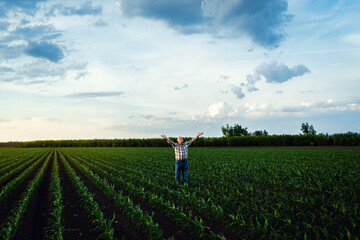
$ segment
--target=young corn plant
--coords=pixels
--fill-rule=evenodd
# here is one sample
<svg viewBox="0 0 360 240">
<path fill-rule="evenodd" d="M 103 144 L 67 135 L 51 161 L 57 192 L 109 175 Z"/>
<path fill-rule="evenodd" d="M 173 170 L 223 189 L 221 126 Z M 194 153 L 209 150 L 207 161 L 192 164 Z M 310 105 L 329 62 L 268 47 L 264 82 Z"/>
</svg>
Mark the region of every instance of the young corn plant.
<svg viewBox="0 0 360 240">
<path fill-rule="evenodd" d="M 12 208 L 11 214 L 6 225 L 1 228 L 0 233 L 1 236 L 3 240 L 8 240 L 14 237 L 21 222 L 21 220 L 28 207 L 30 201 L 35 192 L 39 186 L 44 175 L 45 170 L 48 165 L 49 160 L 54 152 L 51 152 L 46 159 L 45 162 L 35 177 L 28 185 L 27 189 L 23 192 L 21 200 L 17 204 L 13 210 Z"/>
<path fill-rule="evenodd" d="M 69 157 L 70 161 L 79 169 L 98 187 L 111 199 L 112 199 L 117 207 L 121 210 L 135 223 L 137 227 L 144 230 L 144 232 L 148 235 L 149 239 L 163 239 L 163 233 L 156 222 L 155 224 L 152 217 L 146 213 L 142 211 L 139 205 L 134 205 L 130 198 L 122 195 L 122 192 L 116 193 L 115 188 L 114 190 L 114 185 L 109 184 L 107 180 L 103 179 L 93 172 L 86 167 L 75 160 Z"/>
<path fill-rule="evenodd" d="M 49 191 L 50 211 L 50 216 L 48 220 L 48 225 L 46 229 L 46 238 L 52 240 L 63 240 L 63 235 L 64 227 L 62 219 L 62 212 L 64 207 L 63 205 L 62 194 L 59 175 L 59 170 L 57 158 L 57 151 L 55 151 L 53 162 L 53 166 Z"/>
<path fill-rule="evenodd" d="M 189 216 L 186 215 L 183 210 L 183 206 L 175 206 L 174 202 L 170 201 L 166 203 L 162 201 L 164 200 L 156 195 L 149 196 L 141 187 L 139 188 L 135 187 L 132 183 L 123 181 L 119 175 L 115 177 L 111 174 L 109 174 L 97 167 L 87 162 L 86 166 L 87 165 L 91 165 L 95 171 L 106 178 L 114 183 L 124 187 L 128 192 L 141 199 L 145 199 L 153 206 L 158 208 L 162 212 L 167 214 L 176 222 L 182 227 L 186 228 L 199 238 L 207 238 L 210 236 L 216 236 L 216 239 L 222 239 L 224 236 L 209 232 L 209 234 L 205 232 L 205 228 L 202 219 L 195 216 L 192 220 L 192 215 L 191 211 Z M 77 162 L 73 156 L 72 160 L 75 165 L 80 168 L 86 168 L 85 166 Z"/>
<path fill-rule="evenodd" d="M 100 234 L 99 238 L 106 239 L 114 239 L 114 229 L 111 227 L 114 219 L 106 219 L 97 202 L 93 198 L 94 195 L 89 192 L 87 188 L 84 184 L 76 174 L 75 172 L 68 163 L 62 154 L 60 152 L 60 157 L 63 164 L 81 200 L 82 205 L 87 212 L 91 220 L 95 227 L 95 230 Z"/>
<path fill-rule="evenodd" d="M 47 153 L 43 155 L 35 162 L 31 165 L 18 176 L 4 186 L 2 188 L 0 192 L 0 203 L 6 198 L 7 198 L 9 194 L 21 184 L 32 172 L 43 160 L 46 156 L 50 156 L 48 151 Z"/>
</svg>

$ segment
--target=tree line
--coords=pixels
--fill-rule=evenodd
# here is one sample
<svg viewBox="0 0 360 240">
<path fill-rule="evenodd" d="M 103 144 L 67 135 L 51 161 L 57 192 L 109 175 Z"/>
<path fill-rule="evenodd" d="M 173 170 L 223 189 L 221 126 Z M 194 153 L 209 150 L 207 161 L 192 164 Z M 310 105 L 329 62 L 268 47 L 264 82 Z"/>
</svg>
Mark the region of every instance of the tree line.
<svg viewBox="0 0 360 240">
<path fill-rule="evenodd" d="M 197 139 L 192 146 L 199 147 L 236 147 L 259 146 L 360 146 L 360 134 L 352 132 L 333 134 L 317 134 L 313 126 L 306 123 L 302 123 L 301 128 L 302 134 L 296 135 L 271 135 L 265 130 L 258 130 L 253 132 L 249 132 L 246 127 L 236 124 L 233 126 L 226 125 L 221 128 L 223 135 L 222 137 L 202 137 Z M 162 138 L 148 138 L 146 139 L 91 139 L 69 140 L 44 140 L 20 142 L 12 142 L 0 143 L 0 147 L 169 147 L 168 143 Z M 186 136 L 183 140 L 187 141 L 192 138 Z M 176 142 L 177 137 L 171 137 L 169 138 Z"/>
<path fill-rule="evenodd" d="M 331 135 L 327 134 L 310 135 L 270 135 L 254 136 L 250 135 L 242 136 L 220 137 L 202 137 L 197 139 L 192 146 L 199 147 L 236 147 L 259 146 L 360 146 L 360 134 L 351 132 L 341 134 L 335 134 Z M 78 140 L 42 140 L 17 143 L 15 147 L 169 147 L 168 143 L 163 138 L 150 138 L 148 139 L 100 139 Z M 1 144 L 0 142 L 0 146 L 14 147 L 10 143 Z M 169 137 L 174 141 L 176 141 L 176 137 Z M 192 138 L 184 138 L 186 142 Z"/>
<path fill-rule="evenodd" d="M 234 124 L 234 126 L 229 126 L 229 124 L 225 124 L 227 125 L 222 127 L 221 129 L 224 137 L 241 136 L 267 136 L 269 135 L 267 131 L 265 130 L 257 130 L 252 133 L 247 130 L 247 127 L 242 127 L 242 126 L 238 124 Z M 313 126 L 314 125 L 310 125 L 306 122 L 307 123 L 302 123 L 301 128 L 302 133 L 306 135 L 316 135 L 316 132 Z"/>
</svg>

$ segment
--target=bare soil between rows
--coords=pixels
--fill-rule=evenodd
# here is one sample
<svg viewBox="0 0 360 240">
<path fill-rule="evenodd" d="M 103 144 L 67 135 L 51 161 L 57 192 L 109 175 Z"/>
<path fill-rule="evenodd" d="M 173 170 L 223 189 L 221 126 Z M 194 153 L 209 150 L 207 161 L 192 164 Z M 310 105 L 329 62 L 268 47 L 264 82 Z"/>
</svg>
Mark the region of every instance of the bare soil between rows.
<svg viewBox="0 0 360 240">
<path fill-rule="evenodd" d="M 115 185 L 115 191 L 122 191 L 123 195 L 127 196 L 131 196 L 131 199 L 135 205 L 140 205 L 142 211 L 146 212 L 151 216 L 153 212 L 153 220 L 158 223 L 161 229 L 163 230 L 164 238 L 183 239 L 197 239 L 193 237 L 195 236 L 190 235 L 188 230 L 183 229 L 179 226 L 167 216 L 161 212 L 157 209 L 149 205 L 149 203 L 138 199 L 130 194 L 124 189 L 119 186 Z M 109 201 L 108 205 L 112 204 L 111 200 L 108 200 L 104 194 L 86 178 L 86 176 L 79 171 L 70 161 L 68 161 L 72 167 L 85 183 L 91 192 L 95 192 L 95 199 L 98 198 L 98 203 L 105 203 Z M 137 239 L 148 239 L 144 236 Z M 132 222 L 128 223 L 135 226 Z M 105 196 L 98 196 L 103 195 Z M 129 238 L 124 238 L 127 239 Z M 138 231 L 139 234 L 139 230 Z"/>
<path fill-rule="evenodd" d="M 165 238 L 169 238 L 171 237 L 175 239 L 197 239 L 197 237 L 192 236 L 187 229 L 183 229 L 179 226 L 176 225 L 176 223 L 157 209 L 153 207 L 148 203 L 133 196 L 128 192 L 119 186 L 115 184 L 115 189 L 119 191 L 123 191 L 124 195 L 132 196 L 130 197 L 135 204 L 139 204 L 143 210 L 145 210 L 149 213 L 154 212 L 154 216 L 153 218 L 164 230 L 165 228 L 164 235 Z M 227 239 L 238 239 L 239 237 L 233 232 L 228 229 L 220 223 L 215 219 L 212 219 L 205 216 L 197 209 L 190 209 L 185 206 L 182 211 L 188 216 L 190 210 L 193 216 L 201 217 L 203 221 L 206 233 L 208 234 L 212 231 L 217 234 L 221 234 Z M 173 200 L 169 196 L 165 196 L 164 201 Z M 180 189 L 184 186 L 178 185 Z"/>
<path fill-rule="evenodd" d="M 122 213 L 118 209 L 110 199 L 106 197 L 104 193 L 99 189 L 79 170 L 69 161 L 65 155 L 64 155 L 67 161 L 75 172 L 81 179 L 90 192 L 95 194 L 94 199 L 99 205 L 104 214 L 107 219 L 112 219 L 115 215 L 115 219 L 112 225 L 114 229 L 114 236 L 118 239 L 125 238 L 123 239 L 137 240 L 148 239 L 141 231 L 136 228 L 135 224 L 131 222 L 131 220 Z M 66 171 L 62 165 L 61 171 Z M 95 238 L 86 238 L 87 240 L 92 239 L 97 239 Z"/>
<path fill-rule="evenodd" d="M 52 155 L 48 162 L 42 179 L 40 185 L 32 197 L 29 203 L 28 209 L 23 218 L 19 231 L 13 240 L 26 240 L 45 239 L 44 235 L 44 231 L 46 226 L 49 209 L 49 189 L 51 178 L 51 172 L 54 155 L 54 153 L 51 153 Z M 43 164 L 40 164 L 40 168 L 41 168 Z"/>
<path fill-rule="evenodd" d="M 1 204 L 0 202 L 0 226 L 6 223 L 11 214 L 11 210 L 16 206 L 21 199 L 23 193 L 26 189 L 29 183 L 36 175 L 44 163 L 46 159 L 46 157 L 43 158 L 43 159 L 35 169 L 26 177 L 24 181 L 11 192 L 6 199 L 5 198 Z M 17 174 L 16 176 L 14 176 L 6 182 L 8 183 L 12 180 L 18 176 Z"/>
</svg>

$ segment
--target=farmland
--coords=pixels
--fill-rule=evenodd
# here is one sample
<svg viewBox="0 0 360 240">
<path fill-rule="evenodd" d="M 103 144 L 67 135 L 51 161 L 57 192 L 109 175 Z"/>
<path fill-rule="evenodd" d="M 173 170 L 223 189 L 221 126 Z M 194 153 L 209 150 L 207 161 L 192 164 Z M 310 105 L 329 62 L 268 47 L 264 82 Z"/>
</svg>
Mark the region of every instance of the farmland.
<svg viewBox="0 0 360 240">
<path fill-rule="evenodd" d="M 174 153 L 173 148 L 0 148 L 0 239 L 169 239 L 356 239 L 360 239 L 360 151 L 344 150 L 241 149 L 215 148 L 190 148 L 189 153 L 189 170 L 188 183 L 183 186 L 174 183 Z"/>
</svg>

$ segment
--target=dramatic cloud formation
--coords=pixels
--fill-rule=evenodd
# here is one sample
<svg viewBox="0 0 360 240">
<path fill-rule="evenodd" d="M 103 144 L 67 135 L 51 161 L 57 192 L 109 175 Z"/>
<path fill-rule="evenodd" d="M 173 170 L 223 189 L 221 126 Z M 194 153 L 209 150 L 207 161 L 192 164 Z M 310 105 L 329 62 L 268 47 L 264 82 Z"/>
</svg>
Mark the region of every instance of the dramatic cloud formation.
<svg viewBox="0 0 360 240">
<path fill-rule="evenodd" d="M 67 71 L 75 69 L 73 67 L 78 68 L 78 64 L 71 63 L 72 67 L 67 64 L 64 66 L 60 66 L 59 62 L 66 57 L 63 51 L 67 49 L 63 46 L 59 46 L 58 42 L 63 41 L 62 36 L 62 32 L 56 29 L 54 25 L 46 23 L 46 21 L 38 21 L 36 15 L 38 12 L 48 12 L 47 8 L 38 3 L 45 1 L 2 1 L 0 4 L 0 10 L 5 9 L 4 16 L 6 20 L 0 22 L 0 66 L 10 60 L 16 58 L 20 59 L 16 63 L 16 67 L 11 69 L 6 69 L 2 66 L 1 73 L 2 76 L 0 81 L 5 82 L 13 82 L 19 84 L 24 84 L 43 83 L 46 81 L 54 81 L 58 77 L 64 77 Z M 76 8 L 67 8 L 63 7 L 62 9 L 67 9 L 67 13 L 82 15 L 89 14 L 98 14 L 102 12 L 102 7 L 92 7 L 90 2 L 87 2 Z M 57 64 L 57 67 L 47 65 L 40 62 L 37 59 L 47 60 L 48 62 Z M 33 58 L 20 58 L 24 56 L 29 56 Z M 12 18 L 12 14 L 19 17 Z M 25 17 L 23 19 L 19 18 L 21 16 Z"/>
<path fill-rule="evenodd" d="M 133 17 L 138 16 L 160 20 L 164 20 L 172 27 L 184 32 L 192 32 L 191 30 L 198 24 L 203 21 L 203 17 L 201 15 L 201 0 L 188 0 L 178 1 L 156 0 L 151 1 L 143 0 L 139 0 L 135 1 L 131 0 L 122 0 L 120 4 L 122 12 L 124 16 Z"/>
<path fill-rule="evenodd" d="M 278 63 L 277 61 L 272 61 L 268 62 L 265 62 L 256 67 L 253 74 L 246 74 L 246 83 L 241 83 L 239 87 L 234 87 L 230 90 L 235 94 L 237 98 L 241 99 L 245 97 L 245 95 L 243 92 L 243 88 L 246 88 L 248 92 L 258 91 L 258 88 L 255 87 L 255 83 L 261 80 L 262 75 L 268 83 L 282 83 L 287 81 L 294 77 L 301 76 L 307 73 L 310 73 L 310 70 L 306 66 L 302 64 L 296 65 L 291 68 L 282 63 Z"/>
<path fill-rule="evenodd" d="M 28 46 L 25 50 L 25 53 L 30 56 L 38 58 L 43 58 L 55 63 L 59 62 L 60 60 L 64 58 L 64 55 L 62 51 L 58 46 L 51 43 L 45 42 L 30 42 Z"/>
<path fill-rule="evenodd" d="M 64 58 L 63 49 L 55 43 L 51 41 L 62 36 L 60 32 L 56 31 L 53 26 L 49 25 L 21 26 L 21 22 L 13 31 L 9 31 L 3 38 L 0 38 L 0 48 L 1 58 L 8 59 L 21 57 L 24 54 L 37 58 L 42 58 L 50 61 L 56 63 Z"/>
<path fill-rule="evenodd" d="M 280 43 L 284 38 L 285 34 L 283 30 L 283 26 L 292 19 L 292 15 L 285 14 L 288 7 L 286 0 L 278 0 L 274 1 L 262 0 L 255 1 L 249 0 L 237 0 L 233 1 L 213 0 L 204 0 L 202 3 L 202 12 L 203 16 L 211 19 L 214 26 L 218 28 L 217 30 L 225 29 L 231 36 L 237 36 L 245 34 L 251 38 L 253 42 L 266 48 L 271 49 L 279 47 Z"/>
<path fill-rule="evenodd" d="M 71 1 L 51 0 L 0 0 L 0 141 L 46 139 L 157 137 L 163 132 L 171 136 L 188 136 L 203 130 L 207 136 L 221 136 L 221 125 L 240 123 L 252 130 L 265 129 L 273 134 L 298 133 L 302 121 L 323 127 L 318 132 L 335 132 L 358 131 L 360 111 L 358 61 L 360 54 L 359 27 L 353 22 L 359 22 L 359 0 L 342 1 L 234 0 L 127 0 L 105 1 L 81 0 Z M 181 95 L 181 104 L 173 104 L 179 101 Z"/>
<path fill-rule="evenodd" d="M 239 37 L 243 35 L 247 36 L 256 44 L 265 48 L 270 49 L 278 48 L 285 36 L 284 29 L 285 24 L 292 20 L 292 15 L 286 14 L 288 6 L 286 0 L 269 1 L 265 0 L 258 1 L 246 0 L 190 0 L 176 1 L 156 0 L 152 1 L 142 0 L 135 1 L 131 0 L 122 0 L 120 4 L 123 15 L 131 17 L 137 16 L 165 21 L 170 26 L 186 34 L 202 32 L 208 32 L 214 34 L 214 36 L 230 38 Z"/>
</svg>

